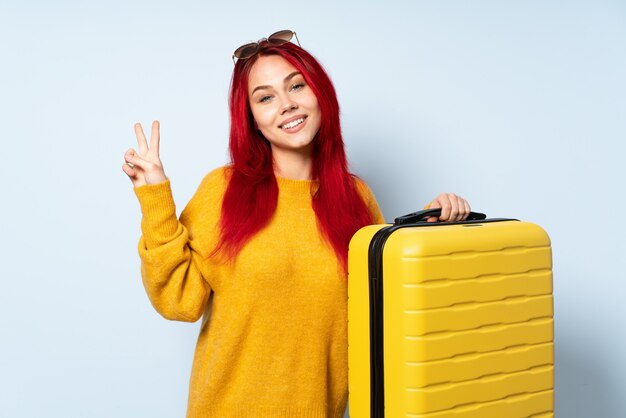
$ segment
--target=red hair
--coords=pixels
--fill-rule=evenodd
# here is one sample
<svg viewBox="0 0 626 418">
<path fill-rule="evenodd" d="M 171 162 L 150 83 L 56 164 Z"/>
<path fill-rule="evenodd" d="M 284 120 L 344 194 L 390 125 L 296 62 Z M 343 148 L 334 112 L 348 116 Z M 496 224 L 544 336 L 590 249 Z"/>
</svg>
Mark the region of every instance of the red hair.
<svg viewBox="0 0 626 418">
<path fill-rule="evenodd" d="M 220 224 L 221 239 L 211 255 L 221 252 L 230 260 L 234 259 L 248 240 L 267 225 L 276 208 L 278 195 L 278 186 L 274 173 L 272 154 L 270 144 L 256 128 L 248 100 L 248 79 L 250 71 L 259 56 L 278 55 L 285 59 L 300 72 L 318 100 L 321 113 L 321 122 L 319 130 L 313 140 L 313 163 L 311 177 L 319 180 L 319 187 L 313 196 L 312 203 L 321 235 L 332 247 L 343 269 L 347 272 L 347 255 L 349 242 L 354 233 L 363 226 L 373 223 L 373 219 L 355 184 L 354 177 L 349 171 L 340 126 L 338 101 L 331 80 L 319 62 L 305 50 L 290 42 L 280 45 L 273 45 L 262 41 L 258 54 L 248 59 L 236 61 L 231 82 L 229 99 L 231 122 L 229 146 L 232 166 L 222 205 Z"/>
</svg>

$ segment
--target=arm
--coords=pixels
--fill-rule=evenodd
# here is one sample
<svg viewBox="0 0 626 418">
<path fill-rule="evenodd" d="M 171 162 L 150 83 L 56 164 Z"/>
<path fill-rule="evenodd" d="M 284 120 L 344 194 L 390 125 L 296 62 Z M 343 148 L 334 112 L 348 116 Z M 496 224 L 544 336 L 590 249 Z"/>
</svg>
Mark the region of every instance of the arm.
<svg viewBox="0 0 626 418">
<path fill-rule="evenodd" d="M 381 224 L 385 223 L 385 220 L 381 210 L 373 193 L 371 193 L 371 197 L 368 203 L 368 207 L 373 217 L 373 222 L 376 224 Z"/>
<path fill-rule="evenodd" d="M 141 271 L 142 281 L 150 301 L 157 312 L 167 319 L 189 322 L 194 322 L 201 317 L 211 291 L 207 278 L 208 278 L 207 264 L 203 259 L 199 241 L 194 234 L 194 228 L 201 213 L 203 198 L 200 187 L 181 214 L 180 219 L 176 219 L 176 211 L 169 179 L 160 183 L 148 184 L 133 189 L 139 200 L 142 212 L 141 228 L 142 232 L 138 245 L 138 249 L 141 261 Z"/>
<path fill-rule="evenodd" d="M 373 192 L 364 180 L 363 180 L 358 177 L 354 176 L 357 184 L 358 189 L 372 216 L 373 224 L 381 224 L 385 223 L 384 217 L 375 197 Z"/>
</svg>

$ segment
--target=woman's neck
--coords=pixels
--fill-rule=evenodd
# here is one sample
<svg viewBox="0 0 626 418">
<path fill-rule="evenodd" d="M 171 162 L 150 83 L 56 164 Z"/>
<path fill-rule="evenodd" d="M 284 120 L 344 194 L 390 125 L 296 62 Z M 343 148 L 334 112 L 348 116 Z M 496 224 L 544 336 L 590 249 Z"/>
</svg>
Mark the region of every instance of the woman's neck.
<svg viewBox="0 0 626 418">
<path fill-rule="evenodd" d="M 274 163 L 274 172 L 277 177 L 280 177 L 295 180 L 311 180 L 312 164 L 312 158 L 310 153 L 302 153 L 299 149 L 298 151 L 284 150 L 277 150 L 275 147 L 272 152 Z"/>
</svg>

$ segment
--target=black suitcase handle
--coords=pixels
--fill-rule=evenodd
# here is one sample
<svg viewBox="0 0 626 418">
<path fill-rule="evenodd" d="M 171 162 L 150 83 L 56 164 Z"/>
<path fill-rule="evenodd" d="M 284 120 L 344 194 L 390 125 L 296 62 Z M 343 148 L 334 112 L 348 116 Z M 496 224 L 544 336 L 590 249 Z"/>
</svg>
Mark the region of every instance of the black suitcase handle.
<svg viewBox="0 0 626 418">
<path fill-rule="evenodd" d="M 399 225 L 422 222 L 426 222 L 426 218 L 431 217 L 439 217 L 441 214 L 441 208 L 433 208 L 419 211 L 395 218 L 394 225 Z M 482 220 L 486 219 L 486 215 L 482 213 L 471 212 L 465 220 L 465 221 L 476 220 Z"/>
</svg>

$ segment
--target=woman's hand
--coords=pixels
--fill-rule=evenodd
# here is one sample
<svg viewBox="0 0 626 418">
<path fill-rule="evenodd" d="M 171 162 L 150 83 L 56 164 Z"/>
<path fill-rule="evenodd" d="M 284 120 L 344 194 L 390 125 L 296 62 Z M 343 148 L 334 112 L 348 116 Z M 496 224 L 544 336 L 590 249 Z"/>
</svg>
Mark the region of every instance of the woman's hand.
<svg viewBox="0 0 626 418">
<path fill-rule="evenodd" d="M 139 148 L 139 153 L 136 153 L 131 147 L 124 155 L 125 162 L 122 167 L 123 171 L 127 174 L 134 186 L 136 188 L 146 184 L 155 184 L 167 180 L 159 155 L 159 144 L 160 140 L 159 129 L 159 123 L 156 119 L 152 124 L 151 139 L 149 148 L 140 123 L 136 123 L 134 126 Z"/>
<path fill-rule="evenodd" d="M 438 217 L 430 217 L 426 220 L 429 222 L 436 222 L 437 220 L 448 221 L 458 221 L 466 219 L 469 214 L 471 209 L 469 203 L 464 199 L 452 193 L 441 193 L 429 204 L 429 208 L 441 208 L 441 215 Z"/>
</svg>

